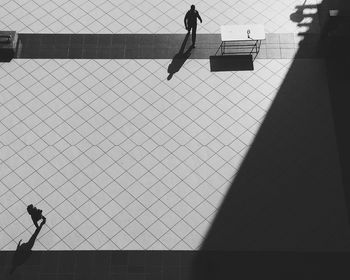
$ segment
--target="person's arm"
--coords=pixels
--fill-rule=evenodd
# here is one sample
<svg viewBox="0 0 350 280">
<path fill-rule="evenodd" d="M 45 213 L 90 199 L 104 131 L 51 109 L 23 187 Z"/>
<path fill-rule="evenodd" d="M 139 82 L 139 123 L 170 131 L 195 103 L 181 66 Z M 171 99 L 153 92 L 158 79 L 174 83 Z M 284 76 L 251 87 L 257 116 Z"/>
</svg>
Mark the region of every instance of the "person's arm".
<svg viewBox="0 0 350 280">
<path fill-rule="evenodd" d="M 42 223 L 41 221 L 40 227 L 41 227 L 46 223 L 46 219 L 43 215 L 42 219 Z"/>
<path fill-rule="evenodd" d="M 200 16 L 198 10 L 197 12 L 197 16 L 201 23 L 202 23 L 202 20 Z"/>
<path fill-rule="evenodd" d="M 188 28 L 188 24 L 187 26 L 188 18 L 188 12 L 187 12 L 184 18 L 184 24 L 187 31 Z"/>
</svg>

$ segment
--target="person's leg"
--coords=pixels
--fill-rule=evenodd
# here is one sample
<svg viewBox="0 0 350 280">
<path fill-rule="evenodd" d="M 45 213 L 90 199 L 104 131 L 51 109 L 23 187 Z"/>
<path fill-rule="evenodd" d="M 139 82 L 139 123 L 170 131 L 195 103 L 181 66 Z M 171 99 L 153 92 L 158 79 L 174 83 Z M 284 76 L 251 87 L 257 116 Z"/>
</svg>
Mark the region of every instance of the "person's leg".
<svg viewBox="0 0 350 280">
<path fill-rule="evenodd" d="M 193 33 L 192 27 L 190 25 L 188 28 L 188 34 L 190 34 L 191 30 Z"/>
<path fill-rule="evenodd" d="M 196 30 L 197 26 L 195 24 L 192 28 L 192 46 L 195 47 L 196 35 Z"/>
<path fill-rule="evenodd" d="M 27 250 L 31 250 L 33 247 L 36 239 L 43 225 L 43 223 L 41 223 L 40 226 L 37 227 L 34 233 L 26 244 L 27 244 Z"/>
</svg>

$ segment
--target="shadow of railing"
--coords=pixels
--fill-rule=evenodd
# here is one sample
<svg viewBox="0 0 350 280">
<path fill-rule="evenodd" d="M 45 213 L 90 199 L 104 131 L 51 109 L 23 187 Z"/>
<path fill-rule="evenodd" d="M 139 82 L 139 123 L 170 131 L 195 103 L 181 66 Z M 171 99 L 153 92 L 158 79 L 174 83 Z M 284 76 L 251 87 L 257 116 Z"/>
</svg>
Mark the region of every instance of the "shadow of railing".
<svg viewBox="0 0 350 280">
<path fill-rule="evenodd" d="M 220 55 L 222 56 L 210 56 L 210 71 L 212 72 L 227 71 L 250 71 L 254 70 L 253 61 L 252 55 L 232 55 L 224 56 Z"/>
<path fill-rule="evenodd" d="M 315 24 L 315 20 L 317 20 L 318 16 L 316 12 L 318 8 L 318 6 L 313 4 L 306 4 L 308 0 L 305 0 L 303 4 L 302 5 L 298 5 L 294 8 L 297 10 L 290 15 L 290 19 L 291 21 L 296 23 L 299 28 L 303 27 L 307 27 L 306 32 L 304 31 L 300 33 L 304 34 L 312 32 L 313 32 L 318 29 L 318 24 Z"/>
</svg>

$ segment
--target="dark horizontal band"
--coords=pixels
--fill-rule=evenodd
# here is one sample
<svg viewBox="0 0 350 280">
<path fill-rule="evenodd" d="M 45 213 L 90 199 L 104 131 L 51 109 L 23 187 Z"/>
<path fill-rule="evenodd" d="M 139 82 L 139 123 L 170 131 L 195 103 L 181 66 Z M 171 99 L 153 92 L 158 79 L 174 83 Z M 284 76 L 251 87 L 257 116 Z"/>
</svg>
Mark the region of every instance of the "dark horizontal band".
<svg viewBox="0 0 350 280">
<path fill-rule="evenodd" d="M 19 34 L 19 47 L 16 58 L 37 59 L 43 58 L 60 59 L 171 59 L 180 52 L 187 34 Z M 294 34 L 266 34 L 266 40 L 262 41 L 258 58 L 293 58 L 297 52 L 299 44 L 296 42 Z M 196 48 L 191 50 L 191 54 L 189 58 L 198 59 L 206 59 L 215 54 L 221 43 L 221 39 L 220 34 L 197 34 L 196 43 Z M 308 34 L 307 37 L 308 43 L 307 48 L 303 48 L 303 53 L 298 53 L 299 57 L 304 57 L 313 58 L 318 56 L 317 50 L 318 34 Z M 246 42 L 236 42 L 238 48 L 234 50 L 240 53 L 251 51 L 249 46 L 240 46 L 240 44 L 246 44 Z M 192 43 L 190 35 L 188 37 L 183 52 L 188 51 Z"/>
</svg>

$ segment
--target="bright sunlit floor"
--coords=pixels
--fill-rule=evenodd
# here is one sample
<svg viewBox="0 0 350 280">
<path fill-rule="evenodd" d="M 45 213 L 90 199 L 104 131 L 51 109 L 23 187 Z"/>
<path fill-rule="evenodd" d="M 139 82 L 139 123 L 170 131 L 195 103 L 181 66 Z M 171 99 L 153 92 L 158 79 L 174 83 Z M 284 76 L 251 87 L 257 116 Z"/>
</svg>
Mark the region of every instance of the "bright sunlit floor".
<svg viewBox="0 0 350 280">
<path fill-rule="evenodd" d="M 47 217 L 47 222 L 34 249 L 198 249 L 220 203 L 276 94 L 292 60 L 257 60 L 253 72 L 209 72 L 209 60 L 189 60 L 170 82 L 166 80 L 169 60 L 19 60 L 1 66 L 0 70 L 1 98 L 1 194 L 0 201 L 2 226 L 1 237 L 1 249 L 13 250 L 18 238 L 31 235 L 32 224 L 26 212 L 26 205 L 32 203 L 43 209 Z"/>
<path fill-rule="evenodd" d="M 30 238 L 34 227 L 26 211 L 26 206 L 32 203 L 44 210 L 47 222 L 34 246 L 34 250 L 156 250 L 192 250 L 199 249 L 224 198 L 275 98 L 294 60 L 289 59 L 255 59 L 253 71 L 229 72 L 210 72 L 210 60 L 189 58 L 171 80 L 167 80 L 170 59 L 152 60 L 147 59 L 91 60 L 18 59 L 0 65 L 0 221 L 0 250 L 15 250 L 18 240 Z M 184 1 L 169 2 L 163 1 L 101 1 L 77 3 L 69 0 L 62 5 L 49 0 L 42 4 L 17 0 L 7 2 L 0 7 L 0 29 L 29 33 L 128 33 L 139 34 L 184 33 L 183 17 L 190 4 Z M 221 24 L 263 23 L 267 33 L 289 33 L 293 39 L 298 32 L 306 32 L 312 23 L 312 32 L 319 32 L 318 21 L 312 8 L 304 12 L 310 15 L 299 26 L 289 18 L 304 1 L 300 0 L 270 1 L 206 1 L 195 3 L 204 20 L 197 33 L 218 33 Z M 320 59 L 300 59 L 298 66 L 307 65 L 309 69 L 320 69 Z M 315 75 L 312 83 L 324 78 L 323 67 L 320 76 Z M 321 1 L 311 0 L 307 5 L 314 5 Z M 277 42 L 287 45 L 291 42 Z"/>
</svg>

